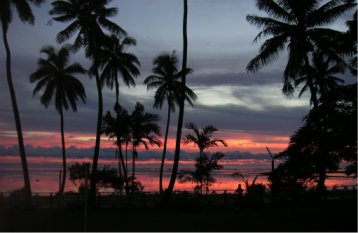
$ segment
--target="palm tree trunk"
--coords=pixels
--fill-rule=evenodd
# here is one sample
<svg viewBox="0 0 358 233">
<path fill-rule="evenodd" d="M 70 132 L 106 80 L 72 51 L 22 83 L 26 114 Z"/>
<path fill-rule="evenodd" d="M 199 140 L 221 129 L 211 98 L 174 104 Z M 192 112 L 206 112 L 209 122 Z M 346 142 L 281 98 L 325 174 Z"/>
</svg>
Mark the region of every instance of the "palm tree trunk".
<svg viewBox="0 0 358 233">
<path fill-rule="evenodd" d="M 32 205 L 32 199 L 31 186 L 26 155 L 22 132 L 21 122 L 18 108 L 16 98 L 15 92 L 12 80 L 11 65 L 11 55 L 10 48 L 8 43 L 7 36 L 8 25 L 3 20 L 2 24 L 3 34 L 3 40 L 6 51 L 6 64 L 7 80 L 10 93 L 11 100 L 15 121 L 16 128 L 17 132 L 19 149 L 21 161 L 24 180 L 25 196 L 25 205 L 30 208 Z"/>
<path fill-rule="evenodd" d="M 119 85 L 117 77 L 115 80 L 116 94 L 116 104 L 119 105 Z"/>
<path fill-rule="evenodd" d="M 314 106 L 312 107 L 316 109 L 318 106 L 317 92 L 315 87 L 314 86 L 312 78 L 311 80 L 311 75 L 307 75 L 307 77 L 309 77 L 307 81 L 307 83 L 309 87 L 311 94 L 311 100 L 313 105 Z M 305 61 L 305 65 L 308 69 L 310 66 L 309 60 L 307 54 L 304 59 Z"/>
<path fill-rule="evenodd" d="M 127 167 L 126 169 L 124 158 L 123 159 L 122 145 L 117 146 L 119 147 L 119 155 L 121 162 L 124 178 L 124 180 L 126 187 L 126 194 L 128 191 L 128 178 Z"/>
<path fill-rule="evenodd" d="M 164 201 L 169 200 L 170 197 L 174 188 L 175 183 L 177 175 L 180 157 L 180 147 L 182 131 L 184 114 L 185 93 L 185 89 L 183 87 L 181 95 L 179 113 L 177 130 L 176 141 L 176 145 L 172 172 L 169 184 Z M 183 24 L 183 53 L 182 70 L 186 70 L 187 64 L 187 50 L 188 46 L 187 33 L 187 24 L 188 6 L 188 2 L 187 0 L 183 0 L 184 5 Z M 186 78 L 185 71 L 182 77 L 182 79 L 183 86 L 187 85 L 186 84 Z"/>
<path fill-rule="evenodd" d="M 199 159 L 200 163 L 200 167 L 202 168 L 203 158 L 203 151 L 204 150 L 200 149 L 199 157 L 200 161 Z M 200 179 L 200 189 L 202 195 L 203 189 L 203 180 L 201 176 Z"/>
<path fill-rule="evenodd" d="M 134 181 L 135 173 L 135 159 L 136 149 L 134 145 L 133 144 L 132 153 L 132 178 Z"/>
<path fill-rule="evenodd" d="M 125 161 L 126 159 L 125 163 L 126 171 L 128 171 L 128 142 L 126 139 L 125 157 Z"/>
<path fill-rule="evenodd" d="M 62 151 L 63 168 L 62 175 L 62 179 L 60 189 L 58 193 L 61 195 L 63 194 L 65 186 L 66 178 L 66 169 L 67 171 L 66 164 L 66 150 L 65 146 L 64 129 L 64 121 L 62 105 L 60 109 L 61 127 L 61 133 Z"/>
<path fill-rule="evenodd" d="M 99 156 L 100 144 L 101 128 L 102 124 L 103 106 L 102 87 L 101 89 L 100 79 L 97 67 L 95 67 L 95 72 L 96 84 L 98 95 L 98 110 L 97 121 L 96 138 L 94 152 L 93 162 L 92 166 L 91 185 L 91 199 L 93 202 L 96 194 L 97 173 L 98 162 Z"/>
<path fill-rule="evenodd" d="M 317 189 L 317 191 L 321 193 L 322 195 L 325 189 L 326 172 L 326 170 L 325 166 L 321 165 L 323 166 L 320 166 L 319 171 L 319 177 L 316 189 Z"/>
<path fill-rule="evenodd" d="M 123 176 L 121 161 L 118 154 L 119 154 L 119 146 L 116 147 L 115 156 L 115 160 L 117 161 L 118 165 L 118 173 L 120 178 L 123 179 Z"/>
<path fill-rule="evenodd" d="M 171 111 L 170 105 L 168 103 L 168 110 L 167 123 L 166 128 L 164 141 L 164 145 L 161 164 L 160 170 L 159 189 L 160 193 L 164 192 L 163 191 L 162 178 L 163 180 L 163 172 L 165 160 L 166 154 L 167 143 L 169 128 L 170 121 Z"/>
</svg>

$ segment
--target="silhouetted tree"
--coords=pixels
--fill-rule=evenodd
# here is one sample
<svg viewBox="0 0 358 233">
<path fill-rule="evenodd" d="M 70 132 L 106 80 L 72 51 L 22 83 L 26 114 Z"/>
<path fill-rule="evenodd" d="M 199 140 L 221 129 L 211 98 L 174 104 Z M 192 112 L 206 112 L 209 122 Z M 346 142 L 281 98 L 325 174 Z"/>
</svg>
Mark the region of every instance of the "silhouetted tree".
<svg viewBox="0 0 358 233">
<path fill-rule="evenodd" d="M 186 125 L 187 129 L 191 130 L 195 133 L 193 134 L 186 134 L 184 138 L 184 143 L 188 144 L 189 143 L 194 143 L 199 149 L 199 157 L 202 157 L 203 155 L 204 150 L 215 146 L 215 147 L 219 146 L 218 143 L 219 143 L 227 147 L 227 143 L 222 139 L 218 138 L 212 138 L 213 134 L 214 133 L 218 131 L 218 129 L 211 125 L 206 125 L 203 129 L 199 130 L 197 126 L 193 123 L 191 122 Z"/>
<path fill-rule="evenodd" d="M 273 61 L 282 51 L 286 49 L 288 53 L 288 61 L 284 73 L 284 79 L 283 92 L 287 95 L 292 95 L 294 90 L 292 84 L 300 70 L 304 67 L 310 67 L 310 63 L 309 58 L 311 53 L 318 50 L 323 52 L 332 59 L 340 63 L 344 61 L 338 56 L 337 47 L 337 42 L 343 33 L 324 27 L 332 23 L 341 15 L 351 8 L 355 7 L 354 1 L 332 0 L 327 1 L 319 0 L 303 0 L 299 1 L 285 0 L 256 0 L 257 8 L 266 12 L 270 17 L 263 17 L 255 15 L 248 15 L 246 18 L 248 22 L 264 29 L 258 34 L 254 40 L 255 43 L 262 38 L 272 36 L 263 43 L 260 49 L 259 54 L 250 61 L 246 68 L 250 72 L 254 72 Z M 318 101 L 316 98 L 316 91 L 313 80 L 310 78 L 306 81 L 312 97 L 312 103 L 314 107 L 318 107 Z"/>
<path fill-rule="evenodd" d="M 215 152 L 217 153 L 212 154 L 210 158 L 204 153 L 199 157 L 195 159 L 195 170 L 193 171 L 189 169 L 185 170 L 181 170 L 178 174 L 178 178 L 179 178 L 181 182 L 185 183 L 186 182 L 196 183 L 194 190 L 199 191 L 202 195 L 204 187 L 207 192 L 210 186 L 215 183 L 216 180 L 211 174 L 212 171 L 219 170 L 223 169 L 223 166 L 218 163 L 224 156 L 224 154 L 220 152 Z"/>
<path fill-rule="evenodd" d="M 86 70 L 78 63 L 76 63 L 69 65 L 70 51 L 67 45 L 57 50 L 51 46 L 42 48 L 41 52 L 47 56 L 46 59 L 40 58 L 38 62 L 38 68 L 30 77 L 30 83 L 36 82 L 36 86 L 33 92 L 34 96 L 39 93 L 41 93 L 41 103 L 47 108 L 53 99 L 54 100 L 56 109 L 60 115 L 61 123 L 62 160 L 63 161 L 62 178 L 59 194 L 63 194 L 66 180 L 66 152 L 64 132 L 64 123 L 63 110 L 68 110 L 69 106 L 73 111 L 77 111 L 77 105 L 76 100 L 81 99 L 85 104 L 86 98 L 85 90 L 82 84 L 74 75 L 81 74 L 86 74 Z"/>
<path fill-rule="evenodd" d="M 311 97 L 310 101 L 318 100 L 321 96 L 325 96 L 330 92 L 335 90 L 339 84 L 345 83 L 342 79 L 335 76 L 338 73 L 344 73 L 344 68 L 342 65 L 338 64 L 327 58 L 325 58 L 324 53 L 320 52 L 314 52 L 312 55 L 312 65 L 301 70 L 300 75 L 295 81 L 295 85 L 296 87 L 302 84 L 304 84 L 299 94 L 299 98 L 309 87 L 309 80 L 312 80 L 314 90 L 316 91 L 311 92 Z M 312 96 L 315 94 L 317 96 Z"/>
<path fill-rule="evenodd" d="M 353 15 L 352 20 L 347 21 L 346 24 L 348 27 L 348 31 L 344 34 L 343 41 L 343 46 L 342 46 L 344 51 L 352 56 L 352 58 L 350 62 L 350 69 L 351 73 L 355 76 L 357 75 L 357 10 Z"/>
<path fill-rule="evenodd" d="M 101 48 L 99 52 L 100 65 L 102 69 L 101 78 L 101 83 L 103 87 L 105 83 L 111 90 L 115 86 L 116 94 L 116 103 L 119 104 L 119 79 L 118 74 L 120 74 L 124 82 L 128 87 L 135 86 L 135 82 L 134 77 L 137 77 L 140 73 L 138 66 L 140 66 L 140 62 L 135 55 L 126 51 L 127 47 L 136 45 L 136 42 L 134 38 L 122 34 L 118 35 L 112 35 L 107 38 L 107 42 Z"/>
<path fill-rule="evenodd" d="M 90 163 L 83 163 L 81 164 L 76 162 L 76 163 L 72 165 L 68 168 L 69 172 L 69 179 L 78 190 L 80 192 L 82 192 L 85 187 L 86 181 L 86 175 L 88 180 L 90 176 Z"/>
<path fill-rule="evenodd" d="M 98 189 L 103 188 L 112 188 L 116 190 L 121 190 L 123 186 L 123 180 L 118 176 L 117 171 L 117 170 L 107 165 L 104 166 L 98 170 L 98 181 L 96 185 L 97 190 Z M 89 178 L 90 176 L 89 169 L 90 165 L 89 163 L 85 163 L 79 164 L 80 163 L 76 163 L 69 167 L 70 179 L 70 181 L 77 187 L 79 192 L 83 192 L 86 187 L 85 188 L 85 184 L 86 174 Z"/>
<path fill-rule="evenodd" d="M 160 135 L 160 128 L 157 122 L 159 121 L 159 115 L 145 112 L 144 106 L 141 103 L 137 102 L 135 108 L 130 117 L 131 132 L 132 148 L 132 180 L 135 181 L 135 161 L 138 155 L 137 146 L 143 145 L 147 150 L 149 147 L 149 145 L 154 145 L 161 146 L 161 141 L 156 137 Z"/>
<path fill-rule="evenodd" d="M 115 116 L 112 116 L 109 110 L 103 118 L 103 123 L 102 132 L 111 138 L 115 138 L 117 142 L 115 142 L 119 152 L 119 157 L 120 161 L 118 165 L 119 171 L 123 170 L 124 180 L 126 184 L 126 187 L 128 187 L 128 170 L 124 160 L 122 149 L 123 144 L 128 142 L 131 135 L 130 117 L 126 109 L 124 109 L 120 104 L 115 104 L 114 108 L 115 112 Z M 128 189 L 125 190 L 128 191 Z"/>
<path fill-rule="evenodd" d="M 173 165 L 172 172 L 167 190 L 166 191 L 166 195 L 162 198 L 162 203 L 165 203 L 170 197 L 174 188 L 175 183 L 177 175 L 180 158 L 180 149 L 181 143 L 182 131 L 184 116 L 184 108 L 185 104 L 184 93 L 184 89 L 182 89 L 181 97 L 179 107 L 179 112 L 177 129 L 176 140 L 176 144 L 175 148 Z M 188 49 L 187 28 L 188 0 L 183 0 L 183 53 L 182 66 L 182 70 L 187 70 L 187 57 Z M 186 74 L 183 72 L 182 81 L 183 86 L 186 86 Z"/>
<path fill-rule="evenodd" d="M 100 53 L 100 48 L 105 44 L 106 40 L 104 29 L 116 35 L 125 34 L 125 31 L 115 23 L 107 19 L 116 15 L 118 11 L 118 9 L 114 7 L 108 8 L 107 5 L 112 1 L 108 0 L 57 0 L 52 2 L 52 10 L 49 12 L 55 21 L 64 22 L 70 22 L 70 25 L 57 34 L 57 41 L 61 43 L 68 40 L 77 33 L 73 46 L 76 50 L 82 47 L 85 47 L 86 56 L 91 59 L 93 64 L 90 72 L 95 76 L 98 96 L 98 108 L 97 123 L 95 147 L 92 167 L 91 184 L 91 192 L 90 196 L 92 201 L 94 200 L 96 183 L 97 170 L 99 154 L 101 129 L 102 125 L 103 105 L 102 88 L 100 80 L 100 75 L 98 70 L 100 63 L 99 55 Z"/>
<path fill-rule="evenodd" d="M 240 177 L 242 180 L 245 186 L 246 190 L 246 197 L 248 197 L 250 199 L 255 199 L 255 195 L 256 197 L 258 195 L 260 200 L 262 201 L 263 195 L 266 189 L 264 184 L 260 183 L 256 183 L 258 176 L 254 176 L 256 177 L 251 181 L 251 185 L 248 179 L 240 172 L 234 172 L 232 175 L 232 177 Z"/>
<path fill-rule="evenodd" d="M 184 139 L 184 143 L 188 144 L 189 143 L 194 143 L 199 149 L 199 157 L 198 162 L 205 162 L 205 159 L 203 158 L 204 154 L 204 150 L 209 148 L 211 147 L 218 146 L 219 143 L 225 146 L 227 146 L 226 142 L 222 139 L 218 138 L 212 138 L 214 132 L 218 131 L 218 129 L 211 125 L 209 125 L 205 126 L 202 130 L 199 130 L 197 126 L 193 123 L 191 123 L 191 122 L 187 124 L 186 128 L 193 131 L 195 133 L 193 134 L 186 134 Z M 202 191 L 202 187 L 203 183 L 201 181 L 200 183 L 200 188 Z M 204 164 L 200 166 L 207 166 Z"/>
<path fill-rule="evenodd" d="M 357 125 L 357 95 L 356 97 L 357 84 L 352 85 L 341 86 L 321 99 L 319 106 L 315 109 L 312 109 L 304 121 L 304 125 L 291 137 L 289 147 L 284 151 L 279 154 L 279 156 L 288 158 L 287 162 L 283 163 L 275 170 L 277 177 L 290 183 L 299 183 L 304 184 L 305 181 L 315 180 L 318 174 L 317 187 L 319 191 L 324 190 L 327 171 L 337 171 L 339 160 L 347 160 L 352 162 L 352 165 L 347 168 L 347 174 L 356 173 L 357 159 L 357 137 L 356 133 Z"/>
<path fill-rule="evenodd" d="M 167 140 L 168 136 L 171 113 L 171 111 L 175 112 L 175 105 L 179 104 L 180 96 L 182 92 L 181 89 L 185 88 L 185 100 L 193 107 L 193 102 L 197 97 L 193 91 L 189 88 L 187 86 L 183 86 L 181 80 L 184 71 L 178 71 L 177 64 L 178 66 L 178 60 L 177 56 L 174 50 L 171 55 L 166 53 L 162 54 L 158 56 L 154 59 L 153 64 L 155 67 L 151 70 L 154 74 L 149 76 L 145 79 L 144 84 L 146 84 L 148 89 L 152 89 L 157 88 L 154 99 L 155 97 L 154 108 L 162 108 L 164 102 L 166 101 L 168 105 L 167 121 L 165 134 L 164 141 L 164 145 L 161 163 L 159 179 L 159 189 L 161 194 L 163 192 L 162 181 L 165 158 L 167 145 Z M 188 74 L 192 72 L 192 70 L 188 68 L 184 73 Z"/>
<path fill-rule="evenodd" d="M 0 18 L 3 34 L 3 40 L 6 53 L 6 71 L 7 81 L 9 89 L 11 100 L 12 107 L 15 120 L 15 124 L 17 133 L 18 143 L 20 155 L 23 174 L 24 180 L 24 187 L 25 193 L 26 205 L 30 206 L 32 205 L 31 190 L 31 186 L 24 144 L 23 139 L 21 123 L 20 116 L 17 103 L 15 91 L 13 84 L 12 72 L 11 55 L 10 47 L 7 36 L 8 30 L 13 17 L 12 7 L 16 7 L 15 8 L 21 21 L 25 23 L 34 24 L 35 18 L 30 7 L 30 3 L 32 3 L 36 6 L 41 6 L 39 5 L 45 1 L 43 0 L 2 0 L 0 3 Z"/>
</svg>

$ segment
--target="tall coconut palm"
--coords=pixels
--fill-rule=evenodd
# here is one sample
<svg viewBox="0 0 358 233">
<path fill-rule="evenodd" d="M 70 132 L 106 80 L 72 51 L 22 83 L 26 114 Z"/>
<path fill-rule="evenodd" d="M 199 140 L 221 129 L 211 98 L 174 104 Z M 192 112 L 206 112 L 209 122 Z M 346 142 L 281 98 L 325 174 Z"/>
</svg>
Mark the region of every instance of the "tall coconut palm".
<svg viewBox="0 0 358 233">
<path fill-rule="evenodd" d="M 136 41 L 134 38 L 124 35 L 112 35 L 108 37 L 108 42 L 104 44 L 101 48 L 99 55 L 100 59 L 100 65 L 102 69 L 101 78 L 101 83 L 103 87 L 105 83 L 111 90 L 115 86 L 116 96 L 116 103 L 119 104 L 119 79 L 118 74 L 120 74 L 124 83 L 129 87 L 131 86 L 135 86 L 135 82 L 134 77 L 137 77 L 140 73 L 139 69 L 140 63 L 136 56 L 131 53 L 126 51 L 127 47 L 136 45 Z"/>
<path fill-rule="evenodd" d="M 51 46 L 42 48 L 41 52 L 47 56 L 46 59 L 40 58 L 38 62 L 38 69 L 30 77 L 30 83 L 37 83 L 33 93 L 35 97 L 36 93 L 41 95 L 40 102 L 47 108 L 50 104 L 52 100 L 55 102 L 55 107 L 60 115 L 61 128 L 62 156 L 63 165 L 62 174 L 62 179 L 60 187 L 59 194 L 63 194 L 66 180 L 66 152 L 64 130 L 64 117 L 63 110 L 68 110 L 69 106 L 73 111 L 77 111 L 77 102 L 80 98 L 85 104 L 86 98 L 85 90 L 82 84 L 74 75 L 82 74 L 86 74 L 86 70 L 78 63 L 69 64 L 70 52 L 69 46 L 65 46 L 57 50 Z"/>
<path fill-rule="evenodd" d="M 324 27 L 334 22 L 340 15 L 355 6 L 354 1 L 348 0 L 331 0 L 327 1 L 319 0 L 303 0 L 299 1 L 291 0 L 257 0 L 256 4 L 259 9 L 265 11 L 270 16 L 264 17 L 249 14 L 246 18 L 248 22 L 263 29 L 253 41 L 256 42 L 264 37 L 269 37 L 260 48 L 259 54 L 250 61 L 246 68 L 250 72 L 254 72 L 265 66 L 275 60 L 283 50 L 287 50 L 288 54 L 288 61 L 284 71 L 284 79 L 283 92 L 288 95 L 292 95 L 294 90 L 292 82 L 301 68 L 310 66 L 309 58 L 311 53 L 316 50 L 324 51 L 327 55 L 339 62 L 344 62 L 337 54 L 337 42 L 343 33 Z M 308 79 L 307 84 L 313 97 L 312 102 L 314 108 L 318 106 L 314 84 L 312 79 Z"/>
<path fill-rule="evenodd" d="M 119 74 L 120 74 L 124 82 L 128 87 L 135 86 L 135 82 L 134 77 L 137 77 L 140 73 L 138 66 L 140 66 L 140 62 L 135 55 L 126 51 L 128 47 L 136 45 L 136 40 L 133 38 L 128 36 L 124 35 L 114 35 L 108 36 L 105 44 L 100 48 L 99 54 L 100 66 L 102 70 L 101 75 L 101 85 L 103 86 L 106 84 L 111 90 L 115 86 L 116 96 L 116 105 L 119 106 Z M 116 153 L 119 152 L 119 156 L 122 162 L 123 161 L 122 141 L 118 146 Z M 121 167 L 118 168 L 121 174 Z M 125 178 L 127 178 L 127 174 L 124 174 Z M 119 115 L 117 118 L 121 118 Z M 126 173 L 125 169 L 123 172 Z"/>
<path fill-rule="evenodd" d="M 185 99 L 184 98 L 184 89 L 182 89 L 180 102 L 179 107 L 179 112 L 177 129 L 176 140 L 176 144 L 175 148 L 173 165 L 172 172 L 168 187 L 165 195 L 162 200 L 164 204 L 169 199 L 174 188 L 175 183 L 177 175 L 180 158 L 180 148 L 181 144 L 182 131 L 184 116 Z M 183 53 L 182 66 L 182 70 L 187 70 L 187 61 L 188 45 L 187 27 L 188 5 L 188 0 L 183 0 Z M 186 86 L 186 74 L 183 73 L 181 83 L 182 81 L 183 86 Z"/>
<path fill-rule="evenodd" d="M 96 187 L 97 169 L 98 163 L 103 110 L 103 105 L 102 88 L 98 69 L 100 64 L 99 53 L 101 46 L 103 46 L 106 40 L 105 34 L 103 30 L 107 30 L 117 35 L 125 32 L 122 28 L 107 18 L 117 15 L 118 9 L 113 7 L 108 9 L 107 5 L 112 1 L 108 0 L 59 0 L 52 2 L 52 10 L 49 12 L 55 21 L 64 22 L 70 22 L 70 25 L 57 34 L 57 41 L 61 43 L 69 39 L 77 33 L 73 46 L 78 49 L 85 46 L 86 56 L 93 61 L 92 72 L 95 76 L 98 95 L 98 107 L 97 124 L 95 145 L 91 176 L 91 197 L 94 201 L 94 198 Z"/>
<path fill-rule="evenodd" d="M 29 3 L 33 3 L 35 6 L 39 6 L 44 0 L 2 0 L 0 3 L 0 18 L 3 34 L 3 39 L 4 45 L 6 52 L 6 66 L 7 80 L 10 93 L 11 100 L 15 121 L 16 130 L 17 132 L 19 149 L 24 180 L 25 196 L 27 205 L 30 206 L 32 205 L 31 191 L 31 186 L 28 169 L 24 144 L 23 139 L 21 123 L 20 116 L 17 103 L 16 96 L 13 84 L 11 59 L 11 55 L 10 46 L 8 41 L 7 34 L 11 21 L 12 23 L 13 16 L 12 9 L 16 9 L 19 17 L 21 21 L 25 23 L 34 24 L 35 18 Z"/>
<path fill-rule="evenodd" d="M 218 131 L 218 129 L 212 125 L 208 125 L 204 127 L 200 130 L 194 123 L 190 122 L 186 126 L 187 129 L 191 130 L 195 133 L 193 134 L 189 133 L 185 135 L 184 142 L 184 143 L 189 144 L 187 143 L 192 143 L 199 148 L 199 155 L 200 161 L 205 149 L 207 149 L 211 147 L 215 147 L 219 146 L 219 143 L 225 146 L 226 148 L 227 144 L 223 139 L 217 138 L 212 138 L 213 134 L 214 133 Z"/>
<path fill-rule="evenodd" d="M 157 123 L 159 120 L 159 115 L 145 112 L 144 106 L 141 103 L 137 102 L 134 110 L 131 115 L 131 134 L 133 154 L 132 155 L 132 180 L 135 181 L 135 161 L 138 155 L 138 151 L 137 150 L 138 146 L 143 145 L 147 150 L 149 147 L 149 145 L 154 145 L 161 146 L 161 141 L 156 137 L 160 135 L 160 128 Z"/>
<path fill-rule="evenodd" d="M 187 68 L 186 72 L 178 71 L 178 59 L 174 50 L 171 54 L 164 53 L 158 56 L 154 59 L 153 64 L 155 67 L 151 70 L 154 74 L 149 76 L 144 80 L 144 84 L 146 84 L 148 89 L 152 89 L 157 88 L 155 96 L 154 108 L 162 108 L 164 102 L 166 101 L 168 105 L 167 121 L 165 134 L 164 141 L 163 151 L 160 169 L 159 180 L 159 189 L 161 194 L 163 190 L 162 183 L 164 165 L 167 146 L 167 140 L 168 136 L 171 113 L 175 111 L 175 105 L 179 104 L 180 97 L 181 93 L 181 89 L 185 88 L 185 100 L 193 107 L 193 101 L 198 98 L 195 93 L 189 88 L 186 85 L 184 88 L 180 80 L 183 74 L 184 73 L 188 74 L 192 72 L 192 69 Z"/>
<path fill-rule="evenodd" d="M 312 80 L 315 91 L 316 96 L 312 96 L 313 94 L 311 91 L 311 103 L 315 99 L 319 99 L 319 96 L 324 96 L 328 94 L 333 90 L 337 88 L 340 84 L 344 83 L 343 79 L 333 76 L 338 73 L 342 73 L 344 70 L 342 66 L 331 61 L 330 59 L 326 58 L 322 52 L 314 52 L 312 56 L 312 65 L 308 69 L 304 69 L 299 73 L 303 74 L 295 80 L 295 86 L 300 86 L 298 85 L 304 84 L 299 94 L 300 98 L 304 92 L 309 88 L 307 80 Z"/>
</svg>

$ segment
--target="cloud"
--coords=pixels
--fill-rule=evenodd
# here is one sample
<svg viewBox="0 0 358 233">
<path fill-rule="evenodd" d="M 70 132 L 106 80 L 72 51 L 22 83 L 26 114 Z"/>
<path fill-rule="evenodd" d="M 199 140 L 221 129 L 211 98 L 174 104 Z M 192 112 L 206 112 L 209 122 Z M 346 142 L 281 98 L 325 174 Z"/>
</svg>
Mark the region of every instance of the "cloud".
<svg viewBox="0 0 358 233">
<path fill-rule="evenodd" d="M 59 147 L 44 147 L 38 146 L 26 145 L 27 156 L 34 157 L 46 157 L 50 158 L 55 157 L 62 157 L 62 149 Z M 225 153 L 225 159 L 267 159 L 268 155 L 264 153 L 252 154 L 254 153 L 239 151 L 229 151 Z M 87 158 L 91 159 L 94 151 L 94 147 L 88 148 L 79 148 L 72 146 L 66 149 L 66 153 L 68 158 Z M 161 159 L 162 152 L 157 150 L 140 150 L 138 160 L 144 160 Z M 19 156 L 18 148 L 16 145 L 8 147 L 0 144 L 0 157 L 11 156 Z M 100 159 L 114 159 L 115 152 L 115 148 L 101 148 L 100 155 Z M 192 160 L 198 156 L 198 152 L 181 151 L 181 160 Z M 174 156 L 174 152 L 167 152 L 167 160 L 173 160 Z M 130 159 L 131 157 L 131 153 L 129 153 Z"/>
<path fill-rule="evenodd" d="M 233 137 L 240 137 L 258 144 L 264 137 L 287 137 L 300 127 L 304 115 L 310 110 L 307 96 L 301 99 L 293 98 L 289 100 L 282 95 L 282 68 L 287 60 L 284 53 L 274 63 L 254 74 L 246 73 L 245 68 L 248 62 L 257 54 L 260 44 L 252 44 L 253 39 L 260 30 L 246 22 L 245 15 L 258 12 L 254 1 L 227 0 L 223 1 L 211 0 L 190 1 L 188 28 L 189 34 L 189 43 L 188 66 L 194 69 L 193 75 L 188 76 L 188 85 L 200 96 L 194 108 L 187 107 L 185 111 L 185 122 L 191 121 L 201 125 L 212 124 Z M 177 1 L 157 0 L 148 0 L 143 8 L 142 0 L 122 1 L 112 1 L 112 5 L 119 7 L 119 15 L 113 19 L 137 39 L 137 46 L 130 49 L 141 61 L 141 75 L 137 80 L 137 87 L 128 88 L 121 84 L 120 91 L 120 103 L 131 113 L 137 100 L 142 102 L 148 112 L 161 114 L 160 126 L 165 129 L 167 106 L 160 110 L 152 110 L 154 91 L 148 91 L 142 83 L 145 77 L 151 73 L 153 58 L 159 54 L 176 49 L 180 60 L 182 47 L 182 3 Z M 46 109 L 41 105 L 38 97 L 33 98 L 32 93 L 34 85 L 29 82 L 28 77 L 37 67 L 37 60 L 40 56 L 39 50 L 45 45 L 56 45 L 55 35 L 67 25 L 55 21 L 51 26 L 47 24 L 51 18 L 48 13 L 52 3 L 47 2 L 40 8 L 34 8 L 37 23 L 32 27 L 22 24 L 16 16 L 9 32 L 9 40 L 11 44 L 13 59 L 12 67 L 14 84 L 26 143 L 37 140 L 36 145 L 50 146 L 59 145 L 60 118 L 52 104 Z M 78 103 L 78 112 L 74 113 L 70 111 L 65 113 L 65 135 L 71 137 L 94 137 L 97 123 L 97 92 L 94 78 L 90 80 L 85 76 L 79 76 L 87 92 L 87 104 Z M 0 141 L 8 146 L 17 142 L 11 104 L 5 76 L 5 57 L 3 52 L 0 58 L 0 98 L 2 102 L 0 106 Z M 112 111 L 115 98 L 114 92 L 103 88 L 104 114 L 108 110 Z M 90 64 L 81 51 L 74 56 L 72 61 L 78 61 L 86 67 Z M 170 136 L 174 139 L 177 123 L 178 110 L 172 116 Z M 352 18 L 350 12 L 336 24 L 338 28 L 345 30 L 344 21 Z M 31 45 L 23 39 L 31 37 Z M 43 140 L 51 137 L 51 142 Z M 5 51 L 1 44 L 0 50 Z M 77 143 L 86 143 L 73 140 Z"/>
</svg>

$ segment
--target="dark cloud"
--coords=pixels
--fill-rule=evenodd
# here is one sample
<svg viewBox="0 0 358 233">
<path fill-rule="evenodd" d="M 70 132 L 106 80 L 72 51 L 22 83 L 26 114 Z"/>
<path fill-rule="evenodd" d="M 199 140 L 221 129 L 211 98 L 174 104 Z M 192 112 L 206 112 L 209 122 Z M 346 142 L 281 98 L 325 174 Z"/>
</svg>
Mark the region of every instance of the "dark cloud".
<svg viewBox="0 0 358 233">
<path fill-rule="evenodd" d="M 45 147 L 26 145 L 27 156 L 34 157 L 46 157 L 50 158 L 55 157 L 61 157 L 61 147 Z M 225 159 L 267 159 L 268 155 L 263 153 L 257 154 L 253 154 L 249 152 L 237 151 L 232 151 L 228 152 L 225 152 Z M 71 146 L 66 149 L 67 158 L 87 158 L 92 159 L 94 148 L 79 148 Z M 158 150 L 152 150 L 144 151 L 140 150 L 138 159 L 142 160 L 161 159 L 162 152 Z M 14 146 L 7 147 L 0 144 L 0 156 L 18 156 L 18 147 L 14 145 Z M 111 148 L 101 148 L 100 153 L 101 159 L 114 159 L 115 149 Z M 198 152 L 181 151 L 181 160 L 192 160 L 198 156 Z M 173 160 L 174 156 L 174 152 L 167 152 L 167 160 Z M 131 153 L 128 154 L 131 156 Z"/>
<path fill-rule="evenodd" d="M 260 72 L 253 74 L 239 72 L 237 73 L 223 73 L 201 74 L 195 74 L 191 76 L 188 76 L 188 84 L 193 86 L 197 85 L 212 86 L 224 85 L 247 86 L 254 86 L 272 84 L 278 83 L 282 83 L 282 72 L 274 72 L 266 73 Z"/>
<path fill-rule="evenodd" d="M 290 108 L 272 107 L 270 109 L 263 111 L 254 111 L 243 107 L 239 107 L 231 105 L 227 105 L 225 106 L 212 107 L 206 106 L 196 106 L 195 109 L 187 111 L 185 115 L 185 121 L 187 122 L 191 121 L 200 123 L 200 125 L 213 124 L 221 130 L 239 130 L 247 132 L 258 132 L 277 135 L 279 136 L 286 135 L 291 135 L 301 125 L 303 117 L 309 110 L 305 107 Z"/>
<path fill-rule="evenodd" d="M 268 67 L 255 74 L 245 73 L 246 64 L 257 54 L 259 44 L 252 45 L 252 41 L 259 30 L 246 22 L 245 16 L 250 13 L 258 13 L 254 1 L 227 0 L 223 1 L 211 0 L 191 1 L 189 17 L 189 51 L 188 66 L 194 69 L 194 74 L 188 77 L 188 85 L 200 94 L 205 92 L 210 94 L 200 98 L 194 108 L 186 107 L 185 122 L 192 121 L 200 125 L 213 124 L 223 130 L 241 130 L 247 132 L 290 136 L 301 124 L 302 117 L 308 112 L 309 106 L 295 105 L 290 106 L 286 103 L 281 103 L 284 98 L 281 94 L 282 68 L 286 61 L 284 54 Z M 142 85 L 144 78 L 151 73 L 153 58 L 161 53 L 176 50 L 181 61 L 182 37 L 182 15 L 180 2 L 163 0 L 151 0 L 145 7 L 141 7 L 143 0 L 113 1 L 111 4 L 119 7 L 119 15 L 113 19 L 126 29 L 128 33 L 137 39 L 137 46 L 131 49 L 138 57 L 141 63 L 141 75 L 137 80 L 137 87 L 128 89 L 122 85 L 120 92 L 120 103 L 131 113 L 136 102 L 141 100 L 147 111 L 161 115 L 161 128 L 165 127 L 167 106 L 160 110 L 152 109 L 154 91 L 147 92 L 146 87 Z M 9 39 L 12 50 L 13 60 L 12 70 L 14 83 L 24 131 L 59 131 L 59 116 L 52 104 L 47 110 L 41 105 L 38 97 L 33 98 L 32 93 L 34 85 L 29 82 L 29 75 L 36 70 L 41 48 L 46 45 L 55 45 L 56 34 L 67 25 L 56 22 L 48 23 L 51 18 L 48 14 L 51 4 L 48 0 L 41 8 L 34 8 L 36 22 L 34 26 L 24 25 L 15 17 L 9 31 Z M 95 80 L 81 75 L 80 79 L 86 88 L 87 104 L 78 103 L 78 112 L 73 113 L 69 111 L 65 113 L 65 131 L 73 133 L 94 133 L 96 129 L 97 115 L 97 94 Z M 5 54 L 0 52 L 0 131 L 15 131 L 11 104 L 5 76 Z M 226 103 L 211 105 L 208 96 L 220 103 L 222 96 L 212 90 L 219 86 L 224 86 L 221 91 L 230 92 L 230 104 Z M 104 88 L 104 112 L 113 109 L 115 93 Z M 81 51 L 74 56 L 72 61 L 78 61 L 86 67 L 90 64 Z M 172 115 L 171 128 L 171 135 L 174 136 L 177 123 L 177 111 Z M 338 27 L 345 31 L 344 22 L 352 17 L 350 12 L 338 22 Z M 1 44 L 0 51 L 5 51 Z"/>
</svg>

